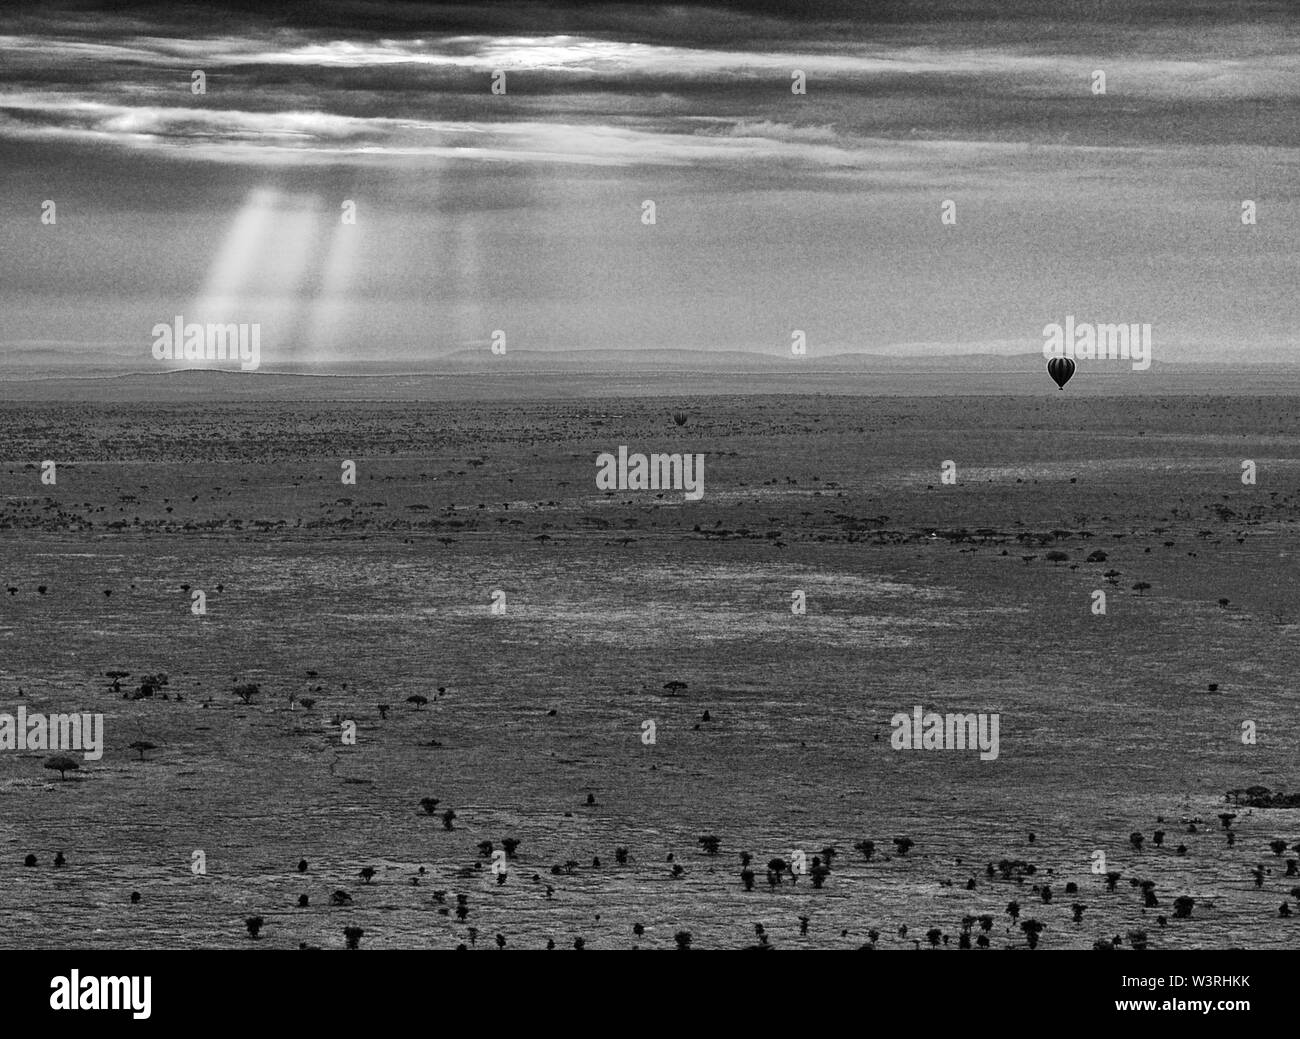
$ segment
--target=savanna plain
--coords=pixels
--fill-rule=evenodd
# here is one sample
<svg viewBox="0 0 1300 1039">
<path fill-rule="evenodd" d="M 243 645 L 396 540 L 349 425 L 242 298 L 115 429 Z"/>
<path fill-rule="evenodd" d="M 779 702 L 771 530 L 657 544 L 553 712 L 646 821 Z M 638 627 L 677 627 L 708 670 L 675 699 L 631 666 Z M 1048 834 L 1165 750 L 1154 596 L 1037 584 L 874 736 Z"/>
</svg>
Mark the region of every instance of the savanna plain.
<svg viewBox="0 0 1300 1039">
<path fill-rule="evenodd" d="M 344 948 L 344 928 L 361 928 L 360 948 L 764 948 L 1280 948 L 1300 945 L 1300 855 L 1297 530 L 1300 513 L 1299 397 L 1252 393 L 944 395 L 740 394 L 411 400 L 391 399 L 176 395 L 166 400 L 0 401 L 0 711 L 103 714 L 105 753 L 65 775 L 42 767 L 50 751 L 0 750 L 0 947 Z M 619 449 L 704 455 L 704 493 L 597 490 L 596 456 Z M 999 752 L 894 749 L 891 717 L 924 710 L 999 715 Z"/>
</svg>

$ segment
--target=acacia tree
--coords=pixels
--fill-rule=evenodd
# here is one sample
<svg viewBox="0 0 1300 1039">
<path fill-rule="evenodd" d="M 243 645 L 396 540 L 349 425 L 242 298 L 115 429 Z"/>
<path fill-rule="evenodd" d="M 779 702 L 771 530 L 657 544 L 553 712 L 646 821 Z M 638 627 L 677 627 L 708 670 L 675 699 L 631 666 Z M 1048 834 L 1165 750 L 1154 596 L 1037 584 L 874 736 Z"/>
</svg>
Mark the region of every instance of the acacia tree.
<svg viewBox="0 0 1300 1039">
<path fill-rule="evenodd" d="M 62 780 L 66 780 L 66 772 L 78 770 L 80 766 L 76 760 L 66 755 L 55 755 L 46 760 L 44 764 L 45 768 L 59 771 Z"/>
</svg>

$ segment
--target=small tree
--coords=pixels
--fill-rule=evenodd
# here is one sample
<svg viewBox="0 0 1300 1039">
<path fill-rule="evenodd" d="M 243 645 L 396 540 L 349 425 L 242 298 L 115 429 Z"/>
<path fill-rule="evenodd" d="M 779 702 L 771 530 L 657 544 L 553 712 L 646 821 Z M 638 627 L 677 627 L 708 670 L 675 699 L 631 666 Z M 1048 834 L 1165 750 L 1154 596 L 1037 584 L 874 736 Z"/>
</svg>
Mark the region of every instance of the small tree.
<svg viewBox="0 0 1300 1039">
<path fill-rule="evenodd" d="M 406 698 L 406 702 L 414 705 L 417 710 L 420 709 L 428 703 L 428 699 L 424 697 L 416 694 Z"/>
<path fill-rule="evenodd" d="M 896 845 L 897 853 L 901 856 L 905 856 L 915 843 L 908 837 L 895 837 L 892 842 Z"/>
<path fill-rule="evenodd" d="M 355 950 L 359 948 L 359 943 L 364 934 L 363 928 L 351 926 L 344 929 L 345 942 L 347 950 Z"/>
<path fill-rule="evenodd" d="M 376 874 L 376 870 L 372 867 L 367 866 L 361 869 L 358 874 L 365 884 L 369 885 Z"/>
<path fill-rule="evenodd" d="M 258 916 L 246 918 L 245 922 L 248 934 L 253 939 L 257 939 L 264 922 L 262 917 Z"/>
<path fill-rule="evenodd" d="M 674 937 L 678 950 L 685 951 L 689 951 L 693 937 L 689 931 L 682 930 L 677 932 Z"/>
<path fill-rule="evenodd" d="M 75 771 L 79 769 L 79 763 L 74 759 L 66 755 L 56 755 L 47 759 L 44 763 L 44 768 L 59 771 L 62 780 L 66 780 L 66 773 L 69 771 Z"/>
<path fill-rule="evenodd" d="M 520 840 L 512 837 L 508 837 L 501 840 L 502 847 L 505 852 L 507 859 L 513 860 L 516 856 L 516 852 L 520 844 Z"/>
<path fill-rule="evenodd" d="M 440 802 L 439 798 L 425 797 L 420 800 L 419 804 L 424 810 L 426 814 L 432 815 Z"/>
<path fill-rule="evenodd" d="M 1140 851 L 1145 837 L 1139 832 L 1135 831 L 1129 835 L 1129 841 L 1136 851 Z"/>
<path fill-rule="evenodd" d="M 454 829 L 453 822 L 457 816 L 454 810 L 449 809 L 442 814 L 442 821 L 444 826 L 444 830 L 451 831 Z"/>
<path fill-rule="evenodd" d="M 1176 919 L 1181 919 L 1190 918 L 1195 904 L 1195 900 L 1188 896 L 1180 896 L 1174 900 L 1174 915 Z"/>
<path fill-rule="evenodd" d="M 1036 949 L 1039 940 L 1038 936 L 1046 926 L 1033 918 L 1024 920 L 1020 925 L 1021 929 L 1025 934 L 1030 949 Z"/>
<path fill-rule="evenodd" d="M 698 838 L 698 842 L 702 847 L 704 851 L 707 855 L 714 856 L 718 855 L 720 841 L 718 837 L 713 835 L 706 835 Z"/>
<path fill-rule="evenodd" d="M 241 683 L 236 685 L 233 690 L 235 696 L 239 698 L 243 703 L 247 705 L 251 703 L 252 698 L 260 692 L 260 686 L 256 683 Z"/>
<path fill-rule="evenodd" d="M 861 852 L 866 860 L 870 861 L 874 854 L 875 846 L 873 841 L 869 840 L 864 840 L 855 843 L 853 847 Z"/>
<path fill-rule="evenodd" d="M 141 762 L 145 760 L 144 756 L 147 751 L 156 749 L 155 745 L 149 742 L 142 740 L 137 740 L 129 744 L 129 748 L 135 750 L 139 753 Z"/>
<path fill-rule="evenodd" d="M 1150 589 L 1151 585 L 1146 582 L 1136 582 L 1130 587 L 1137 592 L 1140 597 L 1144 591 Z"/>
</svg>

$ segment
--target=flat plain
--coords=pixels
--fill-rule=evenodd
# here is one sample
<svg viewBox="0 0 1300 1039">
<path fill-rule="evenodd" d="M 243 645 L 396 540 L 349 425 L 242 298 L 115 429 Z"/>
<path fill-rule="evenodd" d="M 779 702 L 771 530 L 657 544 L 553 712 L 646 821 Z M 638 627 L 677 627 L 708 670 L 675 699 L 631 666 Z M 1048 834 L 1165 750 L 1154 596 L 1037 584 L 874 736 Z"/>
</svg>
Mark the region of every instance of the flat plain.
<svg viewBox="0 0 1300 1039">
<path fill-rule="evenodd" d="M 104 714 L 105 754 L 61 780 L 38 750 L 0 752 L 0 947 L 342 947 L 344 927 L 363 927 L 362 948 L 544 948 L 668 948 L 687 930 L 695 947 L 959 948 L 963 925 L 996 949 L 1027 947 L 1006 907 L 1044 923 L 1038 949 L 1091 948 L 1100 940 L 1157 947 L 1294 947 L 1300 940 L 1295 875 L 1300 809 L 1225 805 L 1226 790 L 1297 791 L 1297 533 L 1300 511 L 1299 396 L 1271 389 L 1139 394 L 697 393 L 669 397 L 539 390 L 403 400 L 403 385 L 296 383 L 292 393 L 204 395 L 198 379 L 161 401 L 131 393 L 11 394 L 0 406 L 0 709 Z M 914 708 L 1000 714 L 1000 754 L 892 749 L 890 718 Z M 619 449 L 703 453 L 706 493 L 597 490 L 595 456 Z M 834 849 L 823 885 L 785 871 L 772 886 L 767 863 Z M 519 841 L 502 883 L 489 851 Z M 161 673 L 168 685 L 133 699 L 142 675 Z M 752 855 L 754 890 L 743 887 L 741 852 Z M 42 460 L 57 461 L 57 484 L 41 484 Z M 356 461 L 356 486 L 340 483 L 342 461 Z M 237 683 L 258 684 L 249 704 L 233 695 Z M 1196 900 L 1188 918 L 1174 915 L 1178 896 Z M 206 615 L 191 612 L 193 590 L 205 592 Z M 255 942 L 243 921 L 265 919 Z"/>
</svg>

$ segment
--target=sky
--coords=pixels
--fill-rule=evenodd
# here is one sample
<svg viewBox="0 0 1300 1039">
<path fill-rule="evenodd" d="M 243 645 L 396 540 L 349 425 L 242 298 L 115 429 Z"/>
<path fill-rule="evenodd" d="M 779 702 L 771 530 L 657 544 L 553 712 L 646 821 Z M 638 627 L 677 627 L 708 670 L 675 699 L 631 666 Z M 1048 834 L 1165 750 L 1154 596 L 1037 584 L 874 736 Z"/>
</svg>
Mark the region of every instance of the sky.
<svg viewBox="0 0 1300 1039">
<path fill-rule="evenodd" d="M 1300 220 L 1300 10 L 1292 3 L 1191 0 L 969 0 L 684 4 L 320 2 L 309 4 L 7 4 L 0 8 L 0 363 L 151 370 L 154 325 L 176 319 L 258 324 L 262 366 L 423 362 L 466 349 L 487 353 L 498 329 L 511 350 L 749 350 L 789 355 L 793 330 L 803 330 L 811 356 L 853 351 L 905 354 L 1039 351 L 1049 322 L 1150 323 L 1155 361 L 1296 361 Z M 1242 201 L 1256 202 L 1256 224 L 1242 224 Z"/>
</svg>

